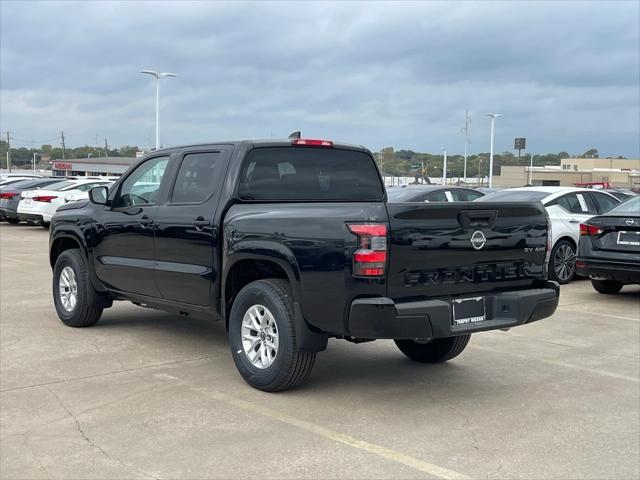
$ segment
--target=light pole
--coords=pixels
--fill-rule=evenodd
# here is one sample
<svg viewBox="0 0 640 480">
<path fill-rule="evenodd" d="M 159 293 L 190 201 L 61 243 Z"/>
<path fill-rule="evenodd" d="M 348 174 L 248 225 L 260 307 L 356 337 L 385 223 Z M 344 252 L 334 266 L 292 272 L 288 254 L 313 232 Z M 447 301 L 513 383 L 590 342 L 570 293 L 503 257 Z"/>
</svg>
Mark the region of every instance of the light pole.
<svg viewBox="0 0 640 480">
<path fill-rule="evenodd" d="M 42 155 L 42 154 L 35 152 L 33 153 L 32 168 L 35 173 L 36 167 L 36 157 L 38 154 L 38 156 Z"/>
<path fill-rule="evenodd" d="M 494 138 L 495 122 L 496 118 L 503 117 L 503 114 L 490 113 L 485 114 L 491 118 L 490 148 L 489 171 L 489 188 L 492 188 L 493 166 L 494 142 Z"/>
<path fill-rule="evenodd" d="M 159 106 L 160 84 L 160 79 L 164 77 L 177 77 L 177 74 L 165 72 L 159 72 L 151 70 L 143 70 L 139 73 L 150 74 L 156 78 L 156 109 L 155 113 L 156 119 L 156 139 L 155 146 L 156 150 L 160 148 L 159 127 Z"/>
<path fill-rule="evenodd" d="M 441 150 L 443 150 L 443 156 L 444 154 L 443 161 L 443 180 L 442 184 L 446 186 L 447 178 L 447 150 L 445 147 L 441 147 Z"/>
<path fill-rule="evenodd" d="M 535 155 L 531 154 L 530 157 L 530 164 L 529 175 L 529 179 L 528 184 L 531 185 L 532 185 L 532 175 L 533 159 Z"/>
</svg>

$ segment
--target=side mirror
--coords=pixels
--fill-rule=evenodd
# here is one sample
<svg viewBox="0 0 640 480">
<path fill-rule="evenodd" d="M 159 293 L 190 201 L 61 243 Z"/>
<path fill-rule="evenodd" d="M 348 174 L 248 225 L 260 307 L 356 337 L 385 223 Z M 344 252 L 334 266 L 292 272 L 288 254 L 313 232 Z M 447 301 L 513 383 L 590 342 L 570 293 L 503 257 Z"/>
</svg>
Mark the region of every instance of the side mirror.
<svg viewBox="0 0 640 480">
<path fill-rule="evenodd" d="M 108 188 L 105 186 L 96 186 L 89 190 L 89 198 L 92 203 L 99 205 L 106 205 L 108 197 Z"/>
</svg>

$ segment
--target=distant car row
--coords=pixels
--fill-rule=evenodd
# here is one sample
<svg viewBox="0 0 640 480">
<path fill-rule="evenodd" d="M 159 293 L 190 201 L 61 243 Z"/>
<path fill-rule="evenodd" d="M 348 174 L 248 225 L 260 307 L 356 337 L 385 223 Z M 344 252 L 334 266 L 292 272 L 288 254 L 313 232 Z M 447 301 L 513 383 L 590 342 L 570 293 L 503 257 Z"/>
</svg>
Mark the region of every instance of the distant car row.
<svg viewBox="0 0 640 480">
<path fill-rule="evenodd" d="M 388 188 L 388 201 L 393 203 L 400 202 L 442 202 L 465 201 L 492 202 L 522 202 L 539 201 L 545 206 L 551 222 L 552 238 L 549 262 L 549 277 L 562 284 L 570 282 L 576 274 L 577 268 L 583 276 L 585 271 L 580 262 L 576 263 L 579 245 L 585 242 L 585 235 L 586 227 L 590 219 L 603 219 L 602 214 L 617 212 L 616 207 L 623 201 L 625 206 L 619 210 L 610 221 L 614 223 L 624 220 L 627 229 L 623 231 L 620 238 L 631 243 L 616 244 L 609 253 L 617 254 L 624 252 L 634 255 L 636 260 L 640 262 L 638 239 L 640 233 L 639 206 L 640 198 L 629 192 L 618 190 L 602 190 L 572 187 L 527 187 L 503 189 L 479 190 L 461 187 L 446 187 L 439 185 L 426 185 L 424 186 Z M 620 289 L 624 283 L 633 283 L 628 275 L 621 273 L 608 283 L 610 290 Z M 604 243 L 595 241 L 593 247 L 600 256 L 611 246 L 611 239 Z M 594 280 L 594 286 L 603 284 L 609 278 L 600 271 L 601 280 Z M 614 229 L 604 235 L 617 234 L 618 230 Z M 589 237 L 589 241 L 594 241 L 595 237 Z M 624 262 L 632 261 L 625 257 Z M 599 292 L 605 288 L 596 288 Z M 580 246 L 581 251 L 587 248 Z"/>
<path fill-rule="evenodd" d="M 63 204 L 88 198 L 88 191 L 93 187 L 102 185 L 109 186 L 114 182 L 110 179 L 98 177 L 49 177 L 21 179 L 0 185 L 0 218 L 14 224 L 24 221 L 28 223 L 37 224 L 47 228 L 57 208 Z"/>
</svg>

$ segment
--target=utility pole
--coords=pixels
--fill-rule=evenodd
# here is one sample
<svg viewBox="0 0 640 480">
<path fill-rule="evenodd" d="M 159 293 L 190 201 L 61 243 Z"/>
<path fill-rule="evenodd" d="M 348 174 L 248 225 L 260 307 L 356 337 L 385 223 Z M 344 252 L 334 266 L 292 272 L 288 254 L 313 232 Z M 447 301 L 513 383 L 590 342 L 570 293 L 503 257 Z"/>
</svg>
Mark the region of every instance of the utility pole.
<svg viewBox="0 0 640 480">
<path fill-rule="evenodd" d="M 463 129 L 462 129 L 464 133 L 465 137 L 464 144 L 464 169 L 463 176 L 466 184 L 467 172 L 467 164 L 468 150 L 468 146 L 470 142 L 469 137 L 469 126 L 470 120 L 469 115 L 469 111 L 470 110 L 466 109 L 465 120 L 465 125 Z"/>
<path fill-rule="evenodd" d="M 7 168 L 10 173 L 11 171 L 11 166 L 10 147 L 10 132 L 8 131 L 6 132 L 7 142 Z"/>
<path fill-rule="evenodd" d="M 157 151 L 160 147 L 159 120 L 159 108 L 160 86 L 160 79 L 164 77 L 177 77 L 177 75 L 173 73 L 165 72 L 159 72 L 151 70 L 143 70 L 139 73 L 149 74 L 155 77 L 156 81 L 156 101 L 155 122 L 156 132 L 155 130 L 156 139 L 155 141 L 156 143 L 155 147 Z"/>
<path fill-rule="evenodd" d="M 66 147 L 65 142 L 64 133 L 65 132 L 61 131 L 61 135 L 63 154 L 62 159 L 65 160 L 66 158 Z"/>
<path fill-rule="evenodd" d="M 105 144 L 105 158 L 109 157 L 108 156 L 108 145 L 106 137 L 104 140 Z"/>
</svg>

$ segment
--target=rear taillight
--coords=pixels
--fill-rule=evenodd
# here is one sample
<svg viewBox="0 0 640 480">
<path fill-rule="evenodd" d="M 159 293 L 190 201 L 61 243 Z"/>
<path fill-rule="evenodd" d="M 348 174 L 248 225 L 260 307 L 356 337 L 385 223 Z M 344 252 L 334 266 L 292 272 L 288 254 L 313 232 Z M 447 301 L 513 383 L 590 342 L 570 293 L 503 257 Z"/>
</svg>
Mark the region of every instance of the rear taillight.
<svg viewBox="0 0 640 480">
<path fill-rule="evenodd" d="M 296 146 L 309 146 L 330 147 L 334 147 L 334 143 L 328 140 L 310 139 L 293 139 L 291 143 Z"/>
<path fill-rule="evenodd" d="M 588 224 L 580 224 L 580 235 L 583 236 L 597 236 L 603 233 L 605 231 L 601 228 Z"/>
<path fill-rule="evenodd" d="M 358 237 L 358 248 L 353 255 L 353 275 L 357 277 L 379 277 L 385 275 L 387 259 L 387 224 L 383 223 L 349 223 L 347 226 L 350 232 L 354 234 Z"/>
<path fill-rule="evenodd" d="M 36 196 L 32 197 L 32 200 L 36 202 L 39 202 L 50 203 L 52 200 L 57 198 L 57 196 L 48 195 L 44 195 L 42 196 Z"/>
<path fill-rule="evenodd" d="M 11 199 L 19 195 L 18 193 L 14 192 L 2 192 L 4 193 L 0 193 L 0 199 Z"/>
</svg>

